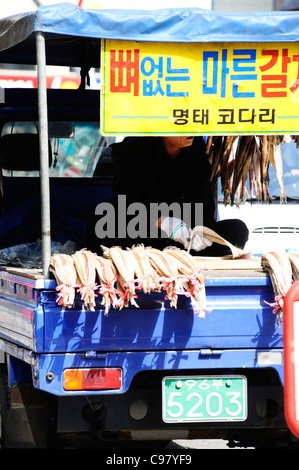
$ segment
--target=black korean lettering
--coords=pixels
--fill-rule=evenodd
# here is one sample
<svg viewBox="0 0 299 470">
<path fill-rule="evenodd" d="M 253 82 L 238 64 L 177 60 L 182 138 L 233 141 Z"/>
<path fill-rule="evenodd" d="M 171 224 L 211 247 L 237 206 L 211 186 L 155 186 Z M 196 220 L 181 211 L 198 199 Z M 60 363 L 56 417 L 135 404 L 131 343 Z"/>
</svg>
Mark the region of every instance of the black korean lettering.
<svg viewBox="0 0 299 470">
<path fill-rule="evenodd" d="M 259 112 L 259 121 L 262 122 L 270 122 L 274 124 L 275 120 L 275 109 L 269 110 L 271 109 L 260 109 Z"/>
<path fill-rule="evenodd" d="M 184 125 L 188 123 L 189 111 L 187 108 L 186 110 L 180 109 L 175 109 L 173 110 L 174 124 L 180 125 Z"/>
<path fill-rule="evenodd" d="M 234 109 L 219 109 L 219 116 L 222 120 L 221 121 L 217 121 L 217 124 L 235 124 L 234 115 Z"/>
<path fill-rule="evenodd" d="M 208 124 L 209 122 L 209 110 L 205 110 L 195 109 L 193 111 L 193 122 L 195 123 Z"/>
<path fill-rule="evenodd" d="M 239 109 L 239 122 L 249 122 L 254 123 L 255 117 L 256 116 L 255 111 L 254 109 L 250 110 L 251 109 Z"/>
</svg>

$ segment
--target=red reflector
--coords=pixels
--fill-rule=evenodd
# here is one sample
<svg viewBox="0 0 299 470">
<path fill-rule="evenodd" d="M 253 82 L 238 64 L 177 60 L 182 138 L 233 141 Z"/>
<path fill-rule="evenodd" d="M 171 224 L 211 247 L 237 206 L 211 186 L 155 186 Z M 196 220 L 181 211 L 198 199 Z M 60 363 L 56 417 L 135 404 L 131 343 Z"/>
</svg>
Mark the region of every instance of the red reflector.
<svg viewBox="0 0 299 470">
<path fill-rule="evenodd" d="M 83 368 L 81 369 L 68 369 L 64 370 L 64 378 L 63 382 L 65 390 L 93 390 L 120 389 L 122 385 L 122 370 L 119 368 Z"/>
</svg>

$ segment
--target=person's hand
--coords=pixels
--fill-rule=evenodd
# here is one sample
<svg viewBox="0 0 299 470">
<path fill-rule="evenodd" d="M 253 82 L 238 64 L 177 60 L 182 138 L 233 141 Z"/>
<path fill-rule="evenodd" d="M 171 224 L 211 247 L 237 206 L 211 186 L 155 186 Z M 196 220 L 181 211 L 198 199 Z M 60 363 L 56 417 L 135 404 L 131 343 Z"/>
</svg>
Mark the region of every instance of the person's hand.
<svg viewBox="0 0 299 470">
<path fill-rule="evenodd" d="M 186 250 L 188 248 L 190 241 L 191 229 L 187 227 L 187 225 L 181 220 L 177 218 L 171 217 L 165 217 L 162 222 L 160 226 L 161 230 L 165 232 L 168 237 L 182 244 Z"/>
<path fill-rule="evenodd" d="M 193 238 L 192 240 L 191 247 L 190 249 L 198 252 L 199 251 L 203 250 L 205 248 L 212 245 L 212 242 L 208 239 L 206 237 L 202 236 L 198 233 L 196 233 Z M 191 237 L 191 232 L 190 235 Z"/>
</svg>

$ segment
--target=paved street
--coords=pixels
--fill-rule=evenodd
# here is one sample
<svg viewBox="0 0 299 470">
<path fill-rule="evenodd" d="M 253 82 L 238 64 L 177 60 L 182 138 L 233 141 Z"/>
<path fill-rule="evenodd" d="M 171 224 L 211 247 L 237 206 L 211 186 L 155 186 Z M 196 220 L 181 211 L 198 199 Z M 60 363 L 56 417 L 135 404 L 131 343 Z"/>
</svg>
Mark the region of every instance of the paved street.
<svg viewBox="0 0 299 470">
<path fill-rule="evenodd" d="M 144 443 L 141 441 L 101 441 L 97 439 L 93 439 L 82 435 L 63 439 L 62 444 L 62 448 L 85 449 L 112 449 L 116 450 L 145 449 L 158 450 L 162 449 L 167 450 L 202 449 L 207 449 L 211 450 L 214 449 L 231 450 L 227 445 L 228 441 L 219 439 L 196 439 L 188 440 L 180 439 L 171 441 L 163 447 L 162 441 L 154 442 L 148 441 Z"/>
<path fill-rule="evenodd" d="M 172 448 L 175 449 L 229 449 L 227 446 L 227 441 L 223 440 L 215 439 L 196 439 L 192 440 L 177 440 L 171 441 L 171 443 L 166 447 L 170 449 Z"/>
</svg>

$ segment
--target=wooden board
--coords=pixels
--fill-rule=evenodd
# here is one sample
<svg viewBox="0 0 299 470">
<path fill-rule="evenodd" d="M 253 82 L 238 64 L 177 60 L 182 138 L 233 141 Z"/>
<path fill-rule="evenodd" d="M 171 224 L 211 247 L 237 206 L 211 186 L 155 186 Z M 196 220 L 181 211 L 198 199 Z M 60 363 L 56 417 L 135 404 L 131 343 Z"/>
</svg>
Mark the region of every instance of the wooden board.
<svg viewBox="0 0 299 470">
<path fill-rule="evenodd" d="M 261 258 L 245 258 L 229 259 L 213 258 L 195 257 L 195 261 L 199 268 L 211 270 L 229 270 L 227 271 L 236 270 L 246 270 L 263 271 L 261 264 Z"/>
<path fill-rule="evenodd" d="M 22 276 L 31 279 L 43 279 L 44 277 L 42 273 L 42 269 L 31 268 L 11 267 L 5 266 L 1 266 L 0 269 L 9 273 Z"/>
</svg>

